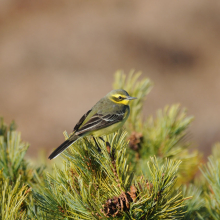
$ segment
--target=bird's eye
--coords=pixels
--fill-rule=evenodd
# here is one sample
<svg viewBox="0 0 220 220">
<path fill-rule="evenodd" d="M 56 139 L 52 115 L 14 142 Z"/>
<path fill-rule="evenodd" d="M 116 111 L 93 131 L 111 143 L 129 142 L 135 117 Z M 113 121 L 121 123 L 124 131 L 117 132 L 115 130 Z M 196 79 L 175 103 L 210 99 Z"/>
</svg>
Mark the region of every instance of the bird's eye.
<svg viewBox="0 0 220 220">
<path fill-rule="evenodd" d="M 120 100 L 122 100 L 122 97 L 120 96 L 117 98 Z"/>
</svg>

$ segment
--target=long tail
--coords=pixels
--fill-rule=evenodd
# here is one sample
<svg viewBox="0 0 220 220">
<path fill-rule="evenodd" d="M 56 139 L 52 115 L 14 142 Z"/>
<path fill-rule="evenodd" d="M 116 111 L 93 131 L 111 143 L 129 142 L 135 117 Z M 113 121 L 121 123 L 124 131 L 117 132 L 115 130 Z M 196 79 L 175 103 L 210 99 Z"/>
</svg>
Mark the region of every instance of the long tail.
<svg viewBox="0 0 220 220">
<path fill-rule="evenodd" d="M 75 135 L 74 135 L 68 139 L 64 142 L 56 149 L 53 151 L 49 157 L 50 161 L 51 160 L 56 157 L 63 151 L 67 148 L 79 138 L 80 138 L 79 136 Z"/>
</svg>

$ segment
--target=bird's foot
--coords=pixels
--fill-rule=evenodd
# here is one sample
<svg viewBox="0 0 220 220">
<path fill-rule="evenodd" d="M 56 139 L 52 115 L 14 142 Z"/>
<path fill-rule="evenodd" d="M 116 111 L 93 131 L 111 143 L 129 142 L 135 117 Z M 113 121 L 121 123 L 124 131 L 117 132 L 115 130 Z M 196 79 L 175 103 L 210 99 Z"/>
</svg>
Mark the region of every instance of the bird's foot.
<svg viewBox="0 0 220 220">
<path fill-rule="evenodd" d="M 93 139 L 98 149 L 99 154 L 101 151 L 101 150 L 94 136 Z"/>
</svg>

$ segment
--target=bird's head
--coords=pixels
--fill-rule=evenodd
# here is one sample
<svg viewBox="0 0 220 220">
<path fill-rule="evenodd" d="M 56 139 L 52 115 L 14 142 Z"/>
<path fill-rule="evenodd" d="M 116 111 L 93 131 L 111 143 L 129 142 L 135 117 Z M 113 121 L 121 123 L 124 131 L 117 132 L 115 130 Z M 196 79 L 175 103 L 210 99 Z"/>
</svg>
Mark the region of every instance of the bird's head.
<svg viewBox="0 0 220 220">
<path fill-rule="evenodd" d="M 118 104 L 122 104 L 127 105 L 130 100 L 137 99 L 134 97 L 129 96 L 129 95 L 126 91 L 122 89 L 117 89 L 119 90 L 113 90 L 109 93 L 107 95 L 108 98 L 112 101 Z"/>
</svg>

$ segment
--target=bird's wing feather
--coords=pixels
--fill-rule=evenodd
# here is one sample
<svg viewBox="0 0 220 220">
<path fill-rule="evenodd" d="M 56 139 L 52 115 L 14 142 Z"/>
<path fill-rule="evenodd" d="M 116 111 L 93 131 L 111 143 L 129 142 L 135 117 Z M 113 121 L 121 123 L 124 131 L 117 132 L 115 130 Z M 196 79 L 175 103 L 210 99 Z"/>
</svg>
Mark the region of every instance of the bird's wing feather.
<svg viewBox="0 0 220 220">
<path fill-rule="evenodd" d="M 98 113 L 94 115 L 77 131 L 77 135 L 84 134 L 82 133 L 98 130 L 104 128 L 105 128 L 111 125 L 119 122 L 123 120 L 124 116 L 124 114 L 123 112 L 119 112 L 121 113 L 109 114 L 103 115 Z"/>
<path fill-rule="evenodd" d="M 91 111 L 90 109 L 86 114 L 83 115 L 79 121 L 75 126 L 73 130 L 73 132 L 79 131 L 78 130 L 85 120 Z"/>
</svg>

